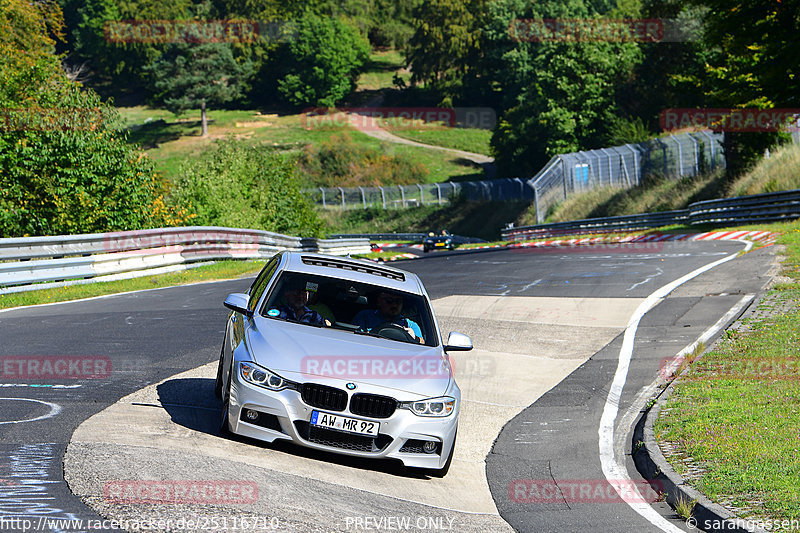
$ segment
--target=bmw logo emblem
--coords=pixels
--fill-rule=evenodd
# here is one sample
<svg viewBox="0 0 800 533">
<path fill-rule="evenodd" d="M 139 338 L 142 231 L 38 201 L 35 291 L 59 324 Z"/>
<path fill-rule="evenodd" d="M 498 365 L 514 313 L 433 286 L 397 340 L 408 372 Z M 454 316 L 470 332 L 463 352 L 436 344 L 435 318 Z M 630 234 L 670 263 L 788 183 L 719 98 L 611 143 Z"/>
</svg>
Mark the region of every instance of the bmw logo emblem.
<svg viewBox="0 0 800 533">
<path fill-rule="evenodd" d="M 346 388 L 349 390 L 353 390 L 356 389 L 356 384 L 351 382 L 346 384 Z"/>
</svg>

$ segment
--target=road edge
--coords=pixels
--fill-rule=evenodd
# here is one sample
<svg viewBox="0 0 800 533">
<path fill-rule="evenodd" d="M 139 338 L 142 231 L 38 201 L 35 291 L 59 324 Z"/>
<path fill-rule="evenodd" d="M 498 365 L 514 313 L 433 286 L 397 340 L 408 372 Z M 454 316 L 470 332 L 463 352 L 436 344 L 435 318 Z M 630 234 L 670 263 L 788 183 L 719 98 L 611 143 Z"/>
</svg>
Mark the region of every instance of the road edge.
<svg viewBox="0 0 800 533">
<path fill-rule="evenodd" d="M 632 446 L 631 455 L 637 470 L 647 481 L 653 483 L 665 496 L 666 502 L 674 508 L 676 501 L 695 502 L 690 517 L 685 519 L 689 528 L 710 532 L 727 531 L 742 533 L 768 533 L 764 529 L 756 527 L 752 522 L 739 518 L 695 488 L 688 484 L 683 477 L 674 470 L 663 454 L 655 436 L 654 425 L 663 406 L 673 392 L 676 376 L 654 399 L 654 404 L 643 411 L 634 428 L 631 441 Z M 716 333 L 714 342 L 709 344 L 699 357 L 712 350 L 721 337 L 720 333 L 740 323 L 743 316 L 754 311 L 766 296 L 770 283 L 759 292 L 742 312 Z M 681 374 L 688 372 L 688 366 Z"/>
</svg>

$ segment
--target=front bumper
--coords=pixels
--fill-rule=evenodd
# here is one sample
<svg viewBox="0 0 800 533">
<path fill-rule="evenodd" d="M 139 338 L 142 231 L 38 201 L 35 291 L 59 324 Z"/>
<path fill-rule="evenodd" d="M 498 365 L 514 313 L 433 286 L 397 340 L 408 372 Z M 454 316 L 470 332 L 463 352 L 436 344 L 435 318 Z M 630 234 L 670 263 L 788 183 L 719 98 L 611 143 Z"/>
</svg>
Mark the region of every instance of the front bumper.
<svg viewBox="0 0 800 533">
<path fill-rule="evenodd" d="M 450 453 L 455 438 L 459 406 L 459 399 L 452 414 L 446 417 L 436 418 L 420 417 L 405 409 L 397 409 L 389 418 L 372 418 L 354 414 L 347 408 L 343 411 L 335 411 L 308 405 L 302 400 L 300 391 L 286 389 L 276 392 L 244 382 L 238 372 L 232 374 L 229 407 L 230 428 L 233 433 L 268 442 L 287 440 L 306 447 L 359 457 L 393 459 L 400 460 L 405 466 L 421 468 L 439 469 L 443 468 Z M 309 421 L 313 410 L 379 423 L 379 435 L 375 438 L 310 426 Z M 433 441 L 438 443 L 435 453 L 425 453 L 421 447 L 423 441 Z M 249 409 L 260 414 L 254 421 L 245 416 Z"/>
</svg>

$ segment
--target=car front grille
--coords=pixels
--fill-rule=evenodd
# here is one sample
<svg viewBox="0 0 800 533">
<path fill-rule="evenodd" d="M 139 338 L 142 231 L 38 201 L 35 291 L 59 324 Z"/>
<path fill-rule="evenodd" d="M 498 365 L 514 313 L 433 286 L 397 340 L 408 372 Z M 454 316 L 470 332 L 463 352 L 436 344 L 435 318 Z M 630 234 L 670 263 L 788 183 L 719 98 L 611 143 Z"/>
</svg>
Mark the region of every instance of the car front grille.
<svg viewBox="0 0 800 533">
<path fill-rule="evenodd" d="M 350 401 L 350 412 L 357 415 L 375 418 L 389 418 L 395 412 L 397 405 L 397 401 L 391 397 L 369 394 L 354 394 Z"/>
<path fill-rule="evenodd" d="M 302 386 L 301 398 L 307 404 L 313 407 L 335 411 L 342 411 L 347 407 L 348 396 L 346 392 L 340 389 L 323 385 L 311 383 L 307 383 Z"/>
<path fill-rule="evenodd" d="M 338 448 L 356 451 L 376 453 L 381 452 L 392 440 L 391 436 L 378 434 L 378 437 L 361 436 L 324 428 L 320 428 L 312 425 L 306 421 L 295 421 L 295 426 L 299 434 L 303 439 L 316 444 Z"/>
</svg>

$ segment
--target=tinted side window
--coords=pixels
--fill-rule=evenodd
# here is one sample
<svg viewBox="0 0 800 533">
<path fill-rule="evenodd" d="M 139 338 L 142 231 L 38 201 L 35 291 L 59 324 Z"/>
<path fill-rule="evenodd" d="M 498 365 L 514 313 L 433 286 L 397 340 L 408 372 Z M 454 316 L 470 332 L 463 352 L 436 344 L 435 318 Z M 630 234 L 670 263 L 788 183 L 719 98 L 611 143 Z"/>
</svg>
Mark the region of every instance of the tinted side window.
<svg viewBox="0 0 800 533">
<path fill-rule="evenodd" d="M 248 304 L 248 309 L 255 313 L 256 306 L 265 289 L 266 289 L 276 270 L 279 262 L 279 258 L 275 257 L 266 265 L 252 285 L 249 291 L 250 298 Z"/>
</svg>

